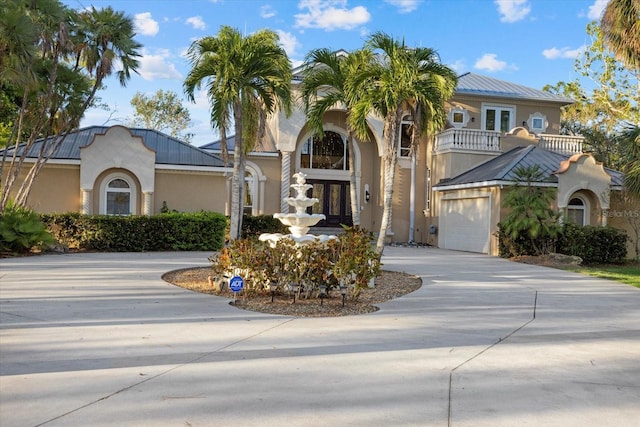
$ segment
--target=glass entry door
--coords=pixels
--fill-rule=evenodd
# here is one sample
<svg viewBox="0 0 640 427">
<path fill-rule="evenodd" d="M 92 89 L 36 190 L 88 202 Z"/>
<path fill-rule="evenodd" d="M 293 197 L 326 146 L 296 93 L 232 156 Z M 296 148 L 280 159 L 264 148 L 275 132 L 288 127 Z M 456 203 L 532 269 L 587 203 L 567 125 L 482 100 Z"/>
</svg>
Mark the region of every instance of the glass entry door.
<svg viewBox="0 0 640 427">
<path fill-rule="evenodd" d="M 350 226 L 352 225 L 351 209 L 350 204 L 349 182 L 337 181 L 329 181 L 307 180 L 308 183 L 314 186 L 309 190 L 308 197 L 318 198 L 319 202 L 306 210 L 311 214 L 324 214 L 327 218 L 316 225 L 323 227 L 338 227 L 342 224 Z"/>
</svg>

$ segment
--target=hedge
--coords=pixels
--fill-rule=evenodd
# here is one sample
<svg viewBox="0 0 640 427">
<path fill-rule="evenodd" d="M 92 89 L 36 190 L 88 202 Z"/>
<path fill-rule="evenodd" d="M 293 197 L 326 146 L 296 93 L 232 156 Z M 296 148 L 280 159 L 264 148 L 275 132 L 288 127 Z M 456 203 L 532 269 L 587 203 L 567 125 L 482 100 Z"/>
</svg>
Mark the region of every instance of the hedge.
<svg viewBox="0 0 640 427">
<path fill-rule="evenodd" d="M 571 223 L 563 224 L 561 233 L 557 239 L 553 239 L 549 236 L 541 237 L 537 243 L 539 247 L 555 247 L 555 252 L 568 255 L 579 256 L 583 261 L 583 265 L 604 264 L 614 264 L 623 263 L 627 255 L 626 243 L 628 238 L 624 231 L 610 227 L 592 226 L 579 226 Z M 533 247 L 529 238 L 524 235 L 520 235 L 513 239 L 506 235 L 499 224 L 498 236 L 499 240 L 500 256 L 505 257 L 510 257 L 524 255 L 533 255 Z"/>
<path fill-rule="evenodd" d="M 581 257 L 584 265 L 595 264 L 614 264 L 623 263 L 627 255 L 626 243 L 628 238 L 625 232 L 611 227 L 585 226 L 578 226 L 574 224 L 565 224 L 563 228 L 563 232 L 558 241 L 558 252 L 569 255 L 573 255 Z"/>
<path fill-rule="evenodd" d="M 170 212 L 149 216 L 84 215 L 76 213 L 54 214 L 41 214 L 42 221 L 58 242 L 71 248 L 100 251 L 119 252 L 164 251 L 217 251 L 223 247 L 227 220 L 224 215 L 213 212 L 181 213 Z"/>
</svg>

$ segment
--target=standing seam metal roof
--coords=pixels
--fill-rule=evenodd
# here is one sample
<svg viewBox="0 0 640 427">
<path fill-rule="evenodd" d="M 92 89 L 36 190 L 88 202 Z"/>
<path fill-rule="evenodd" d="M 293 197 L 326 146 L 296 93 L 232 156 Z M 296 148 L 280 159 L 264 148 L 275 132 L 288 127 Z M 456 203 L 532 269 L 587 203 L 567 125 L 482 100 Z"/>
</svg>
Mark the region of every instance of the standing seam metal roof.
<svg viewBox="0 0 640 427">
<path fill-rule="evenodd" d="M 472 73 L 466 73 L 458 77 L 458 84 L 455 91 L 456 94 L 465 94 L 487 96 L 516 99 L 526 100 L 547 101 L 568 104 L 576 102 L 570 98 L 539 90 L 517 84 L 485 76 Z"/>
<path fill-rule="evenodd" d="M 156 164 L 191 166 L 225 167 L 224 161 L 219 157 L 171 136 L 155 130 L 136 128 L 128 128 L 132 135 L 141 137 L 145 146 L 156 152 Z M 80 148 L 86 146 L 91 143 L 97 134 L 103 134 L 110 128 L 105 126 L 92 126 L 71 132 L 63 142 L 51 159 L 80 160 Z M 30 151 L 28 157 L 37 157 L 43 142 L 42 138 L 36 141 Z M 13 148 L 7 151 L 8 156 L 13 154 Z M 56 136 L 48 138 L 51 141 Z"/>
<path fill-rule="evenodd" d="M 568 160 L 569 156 L 542 149 L 534 145 L 523 147 L 516 147 L 499 156 L 486 161 L 470 170 L 448 180 L 442 181 L 435 186 L 445 190 L 449 186 L 500 181 L 518 182 L 518 178 L 515 172 L 521 167 L 528 167 L 537 165 L 543 173 L 542 179 L 537 182 L 546 183 L 558 183 L 558 178 L 554 173 L 559 169 L 561 162 Z M 623 176 L 621 172 L 606 168 L 605 170 L 612 178 L 611 185 L 618 187 L 622 185 Z"/>
</svg>

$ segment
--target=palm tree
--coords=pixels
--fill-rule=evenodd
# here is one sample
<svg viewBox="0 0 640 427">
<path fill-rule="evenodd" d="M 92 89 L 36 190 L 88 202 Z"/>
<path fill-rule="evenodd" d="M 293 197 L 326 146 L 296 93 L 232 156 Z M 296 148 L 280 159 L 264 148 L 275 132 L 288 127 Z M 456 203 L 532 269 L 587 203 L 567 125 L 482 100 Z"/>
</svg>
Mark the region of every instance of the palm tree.
<svg viewBox="0 0 640 427">
<path fill-rule="evenodd" d="M 612 50 L 616 57 L 630 67 L 636 70 L 640 70 L 640 0 L 610 0 L 605 9 L 600 23 L 606 45 Z"/>
<path fill-rule="evenodd" d="M 445 101 L 453 95 L 457 82 L 457 77 L 454 71 L 440 63 L 436 51 L 429 48 L 412 48 L 382 32 L 377 32 L 368 39 L 368 46 L 379 53 L 372 65 L 355 77 L 348 88 L 349 99 L 356 99 L 350 118 L 350 123 L 358 137 L 364 137 L 368 131 L 367 116 L 372 112 L 384 118 L 384 136 L 385 146 L 383 154 L 384 181 L 383 198 L 383 213 L 377 244 L 377 252 L 382 253 L 387 232 L 391 222 L 393 192 L 400 139 L 399 130 L 403 117 L 409 113 L 414 119 L 412 134 L 412 150 L 415 150 L 418 135 L 432 134 L 441 128 L 446 121 Z"/>
<path fill-rule="evenodd" d="M 640 71 L 640 0 L 611 0 L 606 7 L 601 20 L 601 29 L 605 43 L 622 62 L 633 70 Z M 633 195 L 640 198 L 640 128 L 638 123 L 628 123 L 626 129 L 616 136 L 627 160 L 623 168 L 625 173 L 624 184 L 628 191 Z"/>
<path fill-rule="evenodd" d="M 246 155 L 264 135 L 266 116 L 274 113 L 280 107 L 288 116 L 291 111 L 291 84 L 292 74 L 289 59 L 283 48 L 278 45 L 278 35 L 270 30 L 261 30 L 245 37 L 236 29 L 223 25 L 216 36 L 205 37 L 194 42 L 190 47 L 188 53 L 192 67 L 184 83 L 184 89 L 191 101 L 195 101 L 195 91 L 204 84 L 211 104 L 211 123 L 214 129 L 219 128 L 223 153 L 226 158 L 226 134 L 232 118 L 235 130 L 234 165 L 232 184 L 230 231 L 230 239 L 235 240 L 241 236 Z"/>
<path fill-rule="evenodd" d="M 25 54 L 19 63 L 23 73 L 29 79 L 23 79 L 21 85 L 25 90 L 13 137 L 15 150 L 3 183 L 0 209 L 4 209 L 8 201 L 10 192 L 16 183 L 25 159 L 37 138 L 43 138 L 43 143 L 37 159 L 26 174 L 15 194 L 15 203 L 19 206 L 25 206 L 33 183 L 44 165 L 64 140 L 70 131 L 77 127 L 85 111 L 94 103 L 97 90 L 103 87 L 103 81 L 115 71 L 124 86 L 130 77 L 130 72 L 137 70 L 140 44 L 134 40 L 133 21 L 122 12 L 116 12 L 110 7 L 98 10 L 94 8 L 77 14 L 56 0 L 45 0 L 34 3 L 22 2 L 20 13 L 30 19 L 35 29 L 32 42 L 38 51 L 38 56 Z M 54 133 L 58 136 L 49 139 Z"/>
<path fill-rule="evenodd" d="M 624 131 L 622 131 L 618 137 L 618 140 L 622 148 L 623 157 L 627 159 L 627 162 L 623 168 L 624 174 L 624 187 L 633 195 L 640 198 L 640 126 L 629 124 Z"/>
<path fill-rule="evenodd" d="M 318 136 L 322 137 L 324 133 L 323 126 L 323 119 L 326 112 L 333 108 L 345 108 L 347 117 L 351 115 L 351 105 L 355 100 L 348 99 L 346 93 L 348 81 L 357 73 L 363 70 L 372 58 L 371 51 L 365 49 L 352 52 L 346 55 L 340 52 L 333 52 L 325 48 L 310 51 L 305 62 L 305 72 L 302 87 L 302 95 L 309 124 Z M 360 219 L 357 196 L 357 186 L 355 169 L 353 132 L 347 119 L 347 128 L 348 160 L 350 179 L 350 191 L 352 222 L 355 227 L 360 226 Z"/>
</svg>

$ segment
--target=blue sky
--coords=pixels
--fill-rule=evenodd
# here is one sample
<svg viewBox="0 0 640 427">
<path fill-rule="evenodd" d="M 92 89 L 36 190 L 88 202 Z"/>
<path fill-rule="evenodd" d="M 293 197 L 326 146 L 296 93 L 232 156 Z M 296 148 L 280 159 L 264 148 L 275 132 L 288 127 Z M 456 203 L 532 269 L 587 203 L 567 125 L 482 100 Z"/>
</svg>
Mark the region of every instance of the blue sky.
<svg viewBox="0 0 640 427">
<path fill-rule="evenodd" d="M 134 75 L 125 88 L 121 88 L 115 79 L 108 79 L 107 88 L 98 94 L 112 111 L 89 110 L 82 122 L 81 126 L 125 124 L 133 112 L 129 102 L 137 91 L 150 95 L 159 89 L 172 90 L 184 97 L 182 84 L 190 69 L 185 53 L 190 44 L 198 38 L 216 34 L 221 25 L 232 26 L 247 34 L 263 28 L 276 30 L 294 66 L 299 65 L 310 50 L 321 47 L 350 50 L 362 47 L 368 35 L 379 30 L 398 38 L 404 37 L 407 45 L 428 47 L 437 50 L 443 62 L 460 73 L 472 72 L 540 89 L 545 85 L 575 79 L 574 59 L 590 41 L 585 29 L 589 22 L 597 19 L 609 0 L 154 0 L 63 0 L 65 4 L 75 8 L 112 6 L 133 18 L 136 24 L 137 39 L 143 46 L 139 75 Z M 207 100 L 201 92 L 195 104 L 185 101 L 191 113 L 195 146 L 216 140 L 218 134 L 210 128 Z"/>
</svg>

